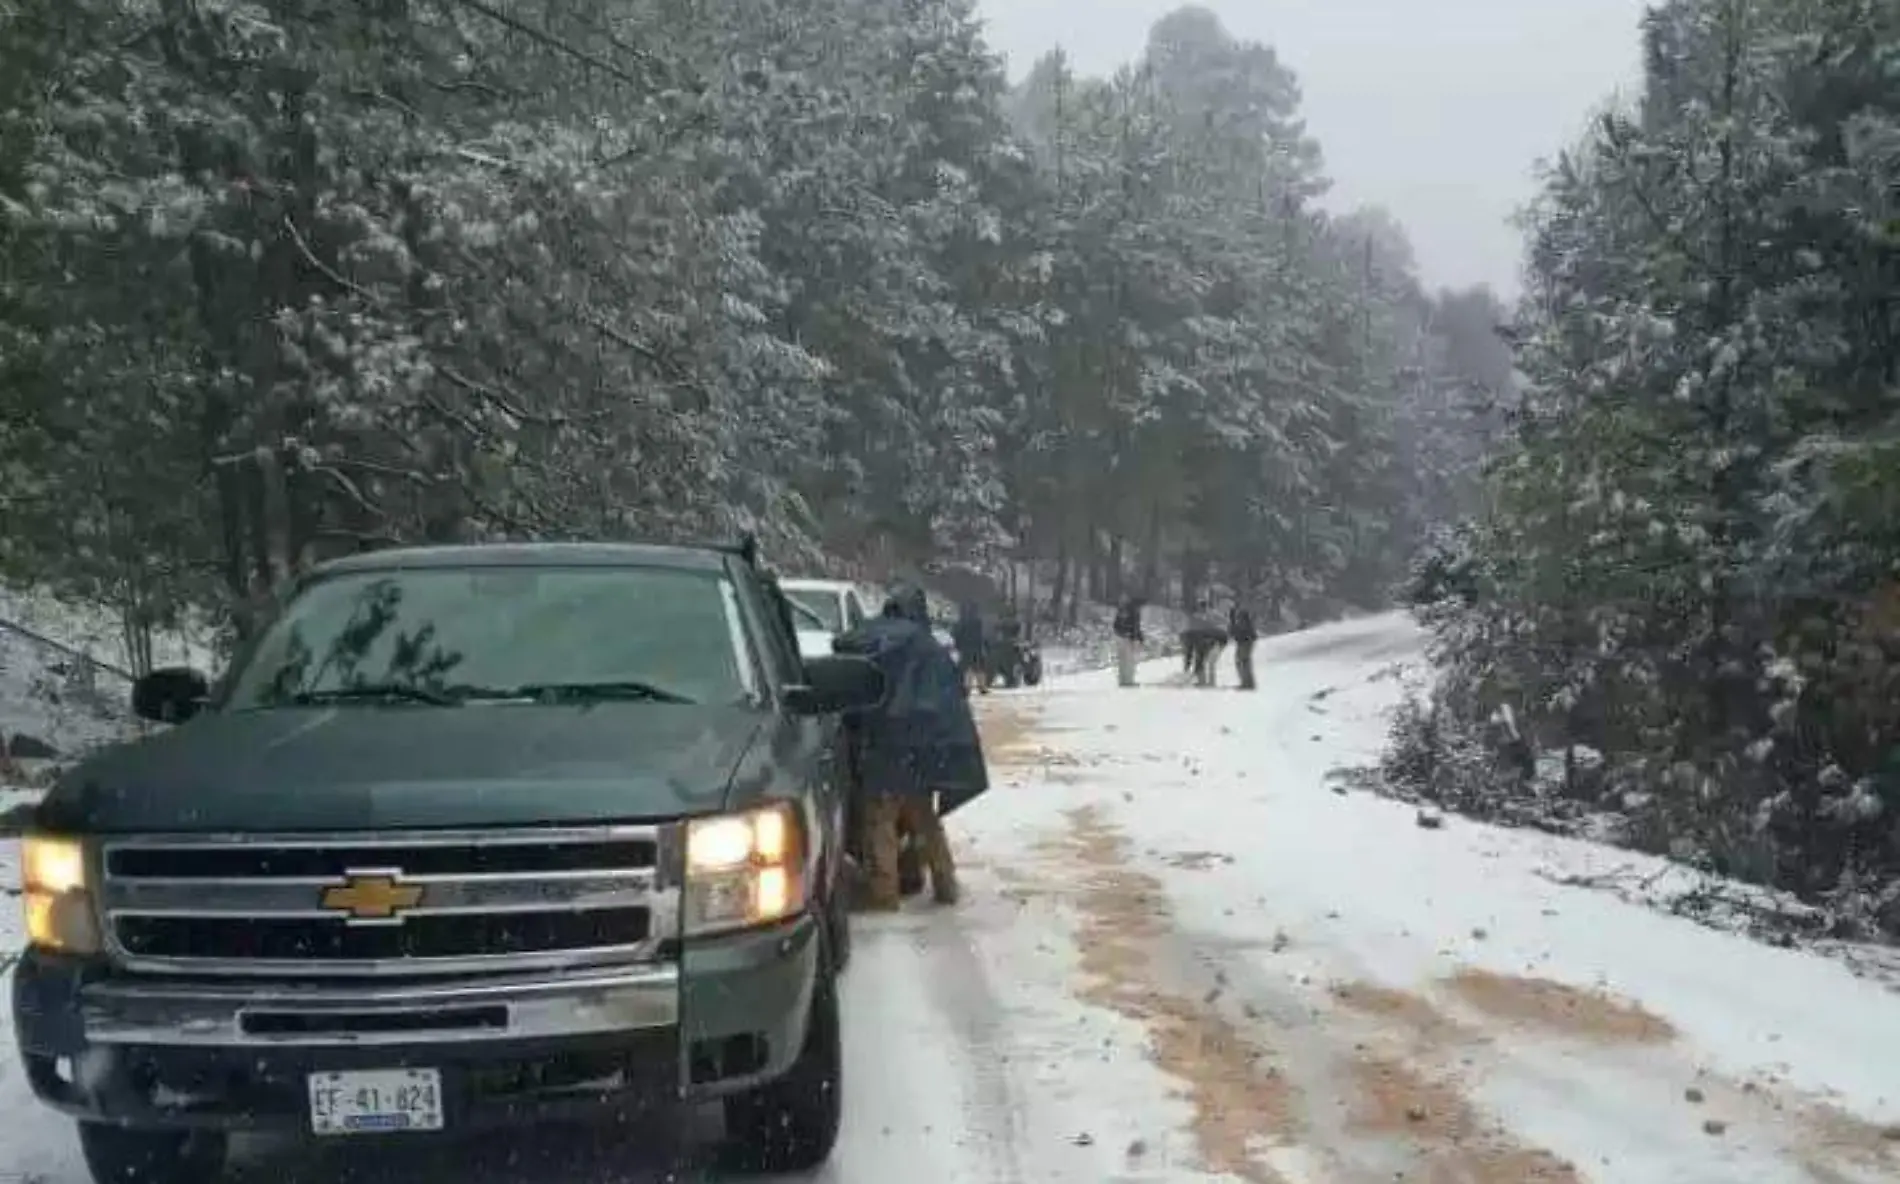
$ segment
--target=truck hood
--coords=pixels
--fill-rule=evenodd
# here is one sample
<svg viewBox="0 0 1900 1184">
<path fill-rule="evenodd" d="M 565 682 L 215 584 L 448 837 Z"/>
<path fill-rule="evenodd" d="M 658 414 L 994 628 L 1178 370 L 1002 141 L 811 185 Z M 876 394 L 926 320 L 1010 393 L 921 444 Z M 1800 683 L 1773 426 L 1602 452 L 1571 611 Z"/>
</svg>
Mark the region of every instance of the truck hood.
<svg viewBox="0 0 1900 1184">
<path fill-rule="evenodd" d="M 146 740 L 111 748 L 75 767 L 44 800 L 34 819 L 44 829 L 68 833 L 338 830 L 567 824 L 663 819 L 721 809 L 737 766 L 763 725 L 762 714 L 748 708 L 642 704 L 547 705 L 472 705 L 453 708 L 352 706 L 214 713 Z"/>
</svg>

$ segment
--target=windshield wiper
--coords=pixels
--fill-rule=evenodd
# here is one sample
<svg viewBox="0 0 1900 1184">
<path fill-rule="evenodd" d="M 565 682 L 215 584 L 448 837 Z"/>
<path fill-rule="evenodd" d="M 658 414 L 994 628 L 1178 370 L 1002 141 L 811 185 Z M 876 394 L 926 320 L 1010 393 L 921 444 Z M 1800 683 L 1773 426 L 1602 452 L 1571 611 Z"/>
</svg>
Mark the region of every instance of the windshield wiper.
<svg viewBox="0 0 1900 1184">
<path fill-rule="evenodd" d="M 460 697 L 440 691 L 409 684 L 393 683 L 378 683 L 318 690 L 308 690 L 291 693 L 281 701 L 287 705 L 304 706 L 348 702 L 399 701 L 447 707 L 459 706 L 464 701 Z"/>
<path fill-rule="evenodd" d="M 638 701 L 685 705 L 696 704 L 698 700 L 657 685 L 633 680 L 560 683 L 552 682 L 526 684 L 504 689 L 472 689 L 467 694 L 468 699 L 543 700 L 588 703 L 619 701 Z"/>
</svg>

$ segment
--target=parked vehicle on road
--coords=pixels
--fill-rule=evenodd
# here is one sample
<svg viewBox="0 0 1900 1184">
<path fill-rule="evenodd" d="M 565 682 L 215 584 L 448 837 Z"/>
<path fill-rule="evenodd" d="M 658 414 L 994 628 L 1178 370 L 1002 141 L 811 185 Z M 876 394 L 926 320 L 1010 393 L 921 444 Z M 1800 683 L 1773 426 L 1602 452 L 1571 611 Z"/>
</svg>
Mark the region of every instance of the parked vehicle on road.
<svg viewBox="0 0 1900 1184">
<path fill-rule="evenodd" d="M 780 586 L 797 611 L 796 632 L 801 653 L 809 657 L 830 656 L 832 639 L 863 622 L 868 615 L 865 594 L 856 584 L 846 581 L 824 579 L 783 579 Z"/>
<path fill-rule="evenodd" d="M 322 1140 L 367 1140 L 577 1114 L 630 1114 L 718 1100 L 747 1160 L 768 1171 L 807 1170 L 829 1157 L 841 1122 L 840 972 L 849 955 L 843 831 L 848 798 L 840 713 L 879 701 L 882 675 L 857 657 L 800 658 L 784 601 L 752 548 L 542 544 L 393 550 L 341 560 L 310 573 L 216 687 L 195 671 L 158 670 L 134 688 L 138 713 L 180 726 L 94 756 L 64 776 L 35 810 L 21 849 L 29 945 L 13 974 L 13 1018 L 27 1079 L 40 1099 L 75 1117 L 85 1158 L 99 1184 L 202 1184 L 221 1171 L 229 1131 L 274 1130 Z"/>
<path fill-rule="evenodd" d="M 1004 687 L 1038 686 L 1043 676 L 1042 659 L 1038 645 L 1028 637 L 1000 638 L 986 647 L 985 659 L 986 673 L 992 687 L 1000 682 Z"/>
</svg>

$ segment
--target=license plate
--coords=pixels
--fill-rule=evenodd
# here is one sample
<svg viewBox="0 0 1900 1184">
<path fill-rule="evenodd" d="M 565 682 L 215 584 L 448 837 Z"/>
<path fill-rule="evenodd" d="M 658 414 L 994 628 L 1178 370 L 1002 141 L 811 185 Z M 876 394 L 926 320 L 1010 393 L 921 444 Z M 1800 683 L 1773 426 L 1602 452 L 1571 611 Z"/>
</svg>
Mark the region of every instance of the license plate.
<svg viewBox="0 0 1900 1184">
<path fill-rule="evenodd" d="M 443 1130 L 444 1124 L 440 1070 L 434 1069 L 393 1069 L 389 1070 L 329 1071 L 309 1075 L 311 1127 L 315 1135 L 339 1135 Z"/>
</svg>

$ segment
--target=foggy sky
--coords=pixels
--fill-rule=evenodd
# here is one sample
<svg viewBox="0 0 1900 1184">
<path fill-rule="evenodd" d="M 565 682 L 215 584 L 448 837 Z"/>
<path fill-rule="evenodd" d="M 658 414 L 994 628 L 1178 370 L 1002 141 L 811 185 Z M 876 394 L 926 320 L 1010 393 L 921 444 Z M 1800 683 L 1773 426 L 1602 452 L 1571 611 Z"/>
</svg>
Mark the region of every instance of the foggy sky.
<svg viewBox="0 0 1900 1184">
<path fill-rule="evenodd" d="M 1522 238 L 1507 221 L 1535 193 L 1535 163 L 1570 145 L 1613 91 L 1630 92 L 1637 78 L 1641 0 L 1201 0 L 1236 37 L 1268 42 L 1300 78 L 1309 130 L 1320 141 L 1334 186 L 1324 204 L 1340 211 L 1361 204 L 1383 204 L 1406 225 L 1428 286 L 1491 285 L 1503 295 L 1517 292 Z M 1041 54 L 1060 44 L 1080 72 L 1104 75 L 1138 55 L 1153 21 L 1180 5 L 1181 0 L 979 0 L 992 47 L 1008 57 L 1011 77 L 1019 79 Z"/>
</svg>

